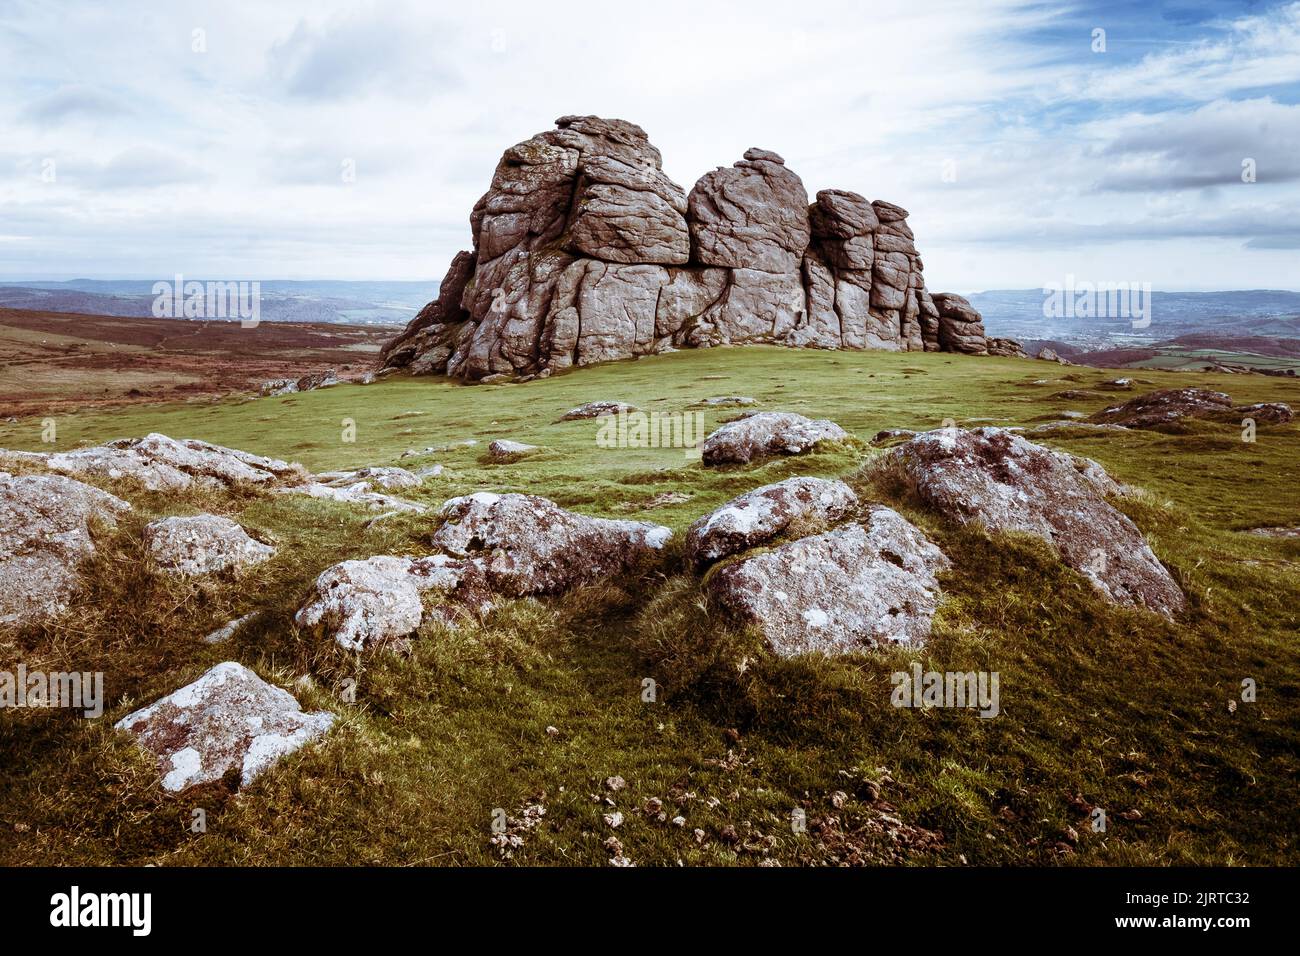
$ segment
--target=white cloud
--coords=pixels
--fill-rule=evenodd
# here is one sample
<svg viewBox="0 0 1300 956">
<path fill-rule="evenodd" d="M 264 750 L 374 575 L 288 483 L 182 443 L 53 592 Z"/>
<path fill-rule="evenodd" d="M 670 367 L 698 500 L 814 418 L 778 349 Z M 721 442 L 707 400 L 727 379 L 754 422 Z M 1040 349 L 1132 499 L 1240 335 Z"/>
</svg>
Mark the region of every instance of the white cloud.
<svg viewBox="0 0 1300 956">
<path fill-rule="evenodd" d="M 1029 284 L 1071 254 L 1121 270 L 1140 257 L 1147 272 L 1176 282 L 1189 256 L 1178 236 L 1219 251 L 1201 264 L 1225 286 L 1300 284 L 1278 264 L 1295 231 L 1297 111 L 1293 96 L 1240 91 L 1299 78 L 1300 3 L 1219 25 L 1201 39 L 1124 63 L 1072 59 L 1042 33 L 1073 12 L 1063 3 L 806 2 L 795 7 L 773 0 L 728 6 L 671 0 L 655 4 L 488 2 L 435 10 L 419 3 L 121 2 L 111 6 L 13 2 L 0 29 L 0 121 L 8 131 L 0 164 L 0 214 L 7 234 L 38 237 L 0 249 L 0 276 L 35 273 L 439 278 L 454 252 L 469 245 L 468 215 L 504 149 L 570 112 L 617 116 L 642 124 L 663 153 L 665 170 L 683 186 L 756 144 L 781 152 L 809 189 L 849 188 L 909 207 L 933 287 L 960 289 Z M 1249 187 L 1230 182 L 1244 155 L 1259 161 L 1259 182 Z M 941 179 L 946 160 L 955 163 L 957 182 Z M 41 178 L 50 159 L 58 165 L 56 182 Z M 194 30 L 201 30 L 206 52 L 194 52 Z"/>
<path fill-rule="evenodd" d="M 1103 68 L 1065 82 L 1062 89 L 1070 94 L 1098 100 L 1129 100 L 1165 96 L 1190 100 L 1208 100 L 1231 93 L 1295 82 L 1300 75 L 1300 2 L 1291 2 L 1267 13 L 1235 18 L 1226 24 L 1228 33 L 1220 38 L 1199 40 L 1149 54 L 1135 64 L 1111 69 Z M 1099 65 L 1106 66 L 1105 58 L 1098 58 Z"/>
</svg>

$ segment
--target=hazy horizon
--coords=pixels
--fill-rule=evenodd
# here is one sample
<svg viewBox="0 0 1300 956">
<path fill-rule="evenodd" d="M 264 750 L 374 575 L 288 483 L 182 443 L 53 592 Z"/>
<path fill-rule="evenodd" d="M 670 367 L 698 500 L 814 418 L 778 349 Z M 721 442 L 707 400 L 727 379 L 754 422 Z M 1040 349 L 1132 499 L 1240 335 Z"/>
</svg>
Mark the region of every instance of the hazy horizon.
<svg viewBox="0 0 1300 956">
<path fill-rule="evenodd" d="M 49 276 L 24 276 L 17 278 L 0 277 L 0 287 L 18 287 L 31 282 L 51 283 L 58 282 L 67 283 L 80 281 L 93 282 L 152 282 L 173 280 L 175 275 L 105 275 L 70 274 Z M 423 284 L 440 282 L 442 277 L 344 278 L 309 276 L 281 276 L 248 275 L 237 277 L 244 281 L 270 283 L 280 282 L 323 283 L 327 282 L 384 284 L 389 283 Z M 1252 292 L 1279 292 L 1300 294 L 1300 286 L 1244 286 L 1236 288 L 1219 288 L 1215 287 L 1189 288 L 1153 287 L 1151 292 L 1166 294 L 1220 294 Z M 1013 291 L 1041 291 L 1041 286 L 1025 285 L 1021 286 L 991 286 L 979 288 L 945 290 L 963 295 Z M 207 281 L 225 278 L 213 275 L 182 273 L 187 280 Z"/>
</svg>

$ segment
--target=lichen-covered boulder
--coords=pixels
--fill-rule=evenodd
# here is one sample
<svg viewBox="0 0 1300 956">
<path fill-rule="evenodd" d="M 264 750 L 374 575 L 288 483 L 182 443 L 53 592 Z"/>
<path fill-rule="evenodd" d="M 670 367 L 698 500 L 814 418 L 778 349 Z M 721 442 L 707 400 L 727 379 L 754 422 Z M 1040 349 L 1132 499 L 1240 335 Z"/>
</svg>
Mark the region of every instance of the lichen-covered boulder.
<svg viewBox="0 0 1300 956">
<path fill-rule="evenodd" d="M 775 653 L 785 657 L 808 653 L 842 654 L 886 644 L 918 645 L 928 638 L 940 597 L 937 574 L 950 565 L 947 558 L 920 530 L 890 509 L 874 505 L 863 522 L 845 524 L 829 532 L 792 541 L 770 551 L 722 567 L 709 578 L 707 588 L 713 599 L 735 618 L 760 630 Z"/>
<path fill-rule="evenodd" d="M 340 473 L 328 482 L 314 480 L 305 484 L 276 490 L 281 493 L 297 494 L 349 504 L 359 505 L 368 509 L 396 513 L 404 512 L 419 513 L 426 510 L 425 505 L 372 489 L 372 479 L 354 477 L 359 473 Z M 402 487 L 409 487 L 405 479 L 384 478 L 380 480 Z M 418 483 L 423 481 L 422 477 L 401 469 L 391 470 L 404 472 Z"/>
<path fill-rule="evenodd" d="M 201 575 L 257 565 L 275 556 L 275 549 L 250 537 L 238 523 L 226 517 L 209 514 L 191 516 L 173 516 L 151 522 L 144 528 L 143 541 L 150 556 L 163 572 L 178 575 Z"/>
<path fill-rule="evenodd" d="M 1053 546 L 1067 565 L 1082 573 L 1108 599 L 1116 603 L 1144 607 L 1171 618 L 1187 605 L 1183 592 L 1155 555 L 1133 522 L 1106 500 L 1121 489 L 1096 462 L 1047 449 L 1007 430 L 995 428 L 945 428 L 920 434 L 891 452 L 892 459 L 919 498 L 946 517 L 965 524 L 978 523 L 992 531 L 1033 533 Z"/>
<path fill-rule="evenodd" d="M 96 446 L 50 455 L 47 464 L 51 470 L 67 475 L 104 478 L 115 481 L 127 478 L 137 480 L 144 488 L 153 491 L 189 489 L 195 482 L 195 477 L 163 461 L 152 459 L 132 449 L 107 446 Z M 203 479 L 204 484 L 215 486 L 217 482 Z"/>
<path fill-rule="evenodd" d="M 716 396 L 706 398 L 697 403 L 700 407 L 711 408 L 721 408 L 745 406 L 751 406 L 758 403 L 755 398 L 747 396 Z"/>
<path fill-rule="evenodd" d="M 88 475 L 112 479 L 135 478 L 148 490 L 177 490 L 197 486 L 213 488 L 232 487 L 242 483 L 266 487 L 289 487 L 304 483 L 310 478 L 302 466 L 194 439 L 173 439 L 159 433 L 151 433 L 142 438 L 116 440 L 97 446 L 51 455 L 47 466 L 52 470 L 72 476 Z"/>
<path fill-rule="evenodd" d="M 1230 415 L 1220 413 L 1221 420 L 1244 420 L 1248 419 L 1256 423 L 1283 424 L 1293 421 L 1294 415 L 1293 409 L 1287 404 L 1280 402 L 1269 402 L 1234 407 Z"/>
<path fill-rule="evenodd" d="M 448 500 L 440 511 L 445 521 L 432 536 L 432 544 L 457 558 L 481 558 L 489 585 L 494 591 L 512 597 L 558 593 L 612 575 L 631 572 L 645 560 L 656 558 L 672 533 L 668 528 L 650 523 L 589 517 L 564 510 L 547 499 L 532 495 L 480 493 Z"/>
<path fill-rule="evenodd" d="M 112 528 L 117 516 L 131 509 L 128 503 L 104 491 L 66 477 L 46 475 L 15 476 L 0 471 L 0 595 L 0 624 L 27 623 L 58 612 L 67 606 L 78 585 L 77 564 L 96 550 L 91 527 L 97 521 Z"/>
<path fill-rule="evenodd" d="M 844 518 L 857 503 L 857 497 L 849 486 L 841 481 L 809 477 L 795 477 L 762 486 L 733 499 L 691 525 L 685 538 L 685 556 L 698 569 L 720 559 L 767 543 L 780 535 L 799 530 L 807 532 L 824 528 Z"/>
<path fill-rule="evenodd" d="M 322 633 L 347 650 L 405 649 L 411 636 L 426 619 L 426 603 L 442 623 L 451 623 L 461 616 L 482 616 L 492 604 L 480 562 L 453 559 L 443 555 L 415 558 L 381 555 L 362 560 L 345 560 L 325 570 L 316 580 L 311 593 L 294 617 L 300 627 Z"/>
<path fill-rule="evenodd" d="M 191 786 L 219 781 L 230 771 L 237 771 L 241 787 L 248 784 L 275 762 L 329 731 L 336 718 L 328 712 L 303 713 L 297 700 L 285 690 L 269 684 L 238 662 L 224 662 L 213 667 L 196 681 L 122 719 L 115 726 L 132 734 L 140 747 L 156 756 L 164 790 L 179 792 Z"/>
<path fill-rule="evenodd" d="M 811 451 L 819 441 L 845 441 L 850 435 L 830 420 L 811 420 L 795 413 L 759 412 L 724 425 L 706 437 L 702 445 L 702 460 L 705 465 L 744 464 L 756 459 L 777 455 L 797 455 Z"/>
<path fill-rule="evenodd" d="M 422 480 L 419 476 L 404 468 L 388 466 L 371 466 L 355 470 L 322 473 L 315 476 L 316 481 L 334 487 L 345 488 L 364 481 L 369 487 L 390 490 L 410 489 L 420 487 Z"/>
</svg>

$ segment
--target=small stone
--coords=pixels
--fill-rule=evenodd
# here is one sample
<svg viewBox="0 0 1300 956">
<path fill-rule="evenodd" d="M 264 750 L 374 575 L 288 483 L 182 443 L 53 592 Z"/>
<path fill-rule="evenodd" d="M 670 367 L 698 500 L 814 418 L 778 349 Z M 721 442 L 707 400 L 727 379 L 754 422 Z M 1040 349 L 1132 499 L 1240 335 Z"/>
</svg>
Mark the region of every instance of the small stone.
<svg viewBox="0 0 1300 956">
<path fill-rule="evenodd" d="M 510 463 L 540 451 L 539 446 L 508 440 L 500 439 L 490 442 L 488 450 L 488 457 L 493 461 L 501 463 Z"/>
<path fill-rule="evenodd" d="M 208 644 L 214 644 L 222 642 L 234 636 L 241 627 L 259 616 L 260 612 L 254 611 L 233 620 L 205 636 L 203 640 Z"/>
<path fill-rule="evenodd" d="M 636 406 L 623 402 L 602 400 L 590 402 L 572 409 L 567 412 L 556 421 L 559 422 L 597 418 L 612 415 L 625 414 L 639 410 Z"/>
</svg>

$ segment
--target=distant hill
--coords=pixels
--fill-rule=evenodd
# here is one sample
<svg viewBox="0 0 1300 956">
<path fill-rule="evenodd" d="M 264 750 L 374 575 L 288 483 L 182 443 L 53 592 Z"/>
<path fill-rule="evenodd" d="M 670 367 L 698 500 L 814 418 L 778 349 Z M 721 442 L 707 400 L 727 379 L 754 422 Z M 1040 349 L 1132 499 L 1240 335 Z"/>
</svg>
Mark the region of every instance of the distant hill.
<svg viewBox="0 0 1300 956">
<path fill-rule="evenodd" d="M 988 291 L 967 296 L 982 314 L 988 334 L 1019 339 L 1032 356 L 1045 347 L 1076 363 L 1098 367 L 1163 368 L 1174 370 L 1202 370 L 1208 367 L 1228 367 L 1278 373 L 1300 368 L 1300 292 L 1265 290 L 1195 293 L 1151 292 L 1151 324 L 1138 330 L 1126 319 L 1059 318 L 1044 315 L 1045 294 L 1041 289 Z"/>
<path fill-rule="evenodd" d="M 1134 329 L 1126 319 L 1051 318 L 1044 315 L 1044 292 L 1040 289 L 996 290 L 970 294 L 969 301 L 982 313 L 988 334 L 1023 339 L 1055 340 L 1093 349 L 1167 341 L 1198 332 L 1237 336 L 1292 338 L 1300 337 L 1300 292 L 1265 290 L 1192 293 L 1155 291 L 1151 295 L 1151 323 L 1146 329 Z"/>
<path fill-rule="evenodd" d="M 314 281 L 261 280 L 261 320 L 272 322 L 301 322 L 399 326 L 404 324 L 422 307 L 437 295 L 439 282 L 408 282 L 325 280 Z M 0 284 L 0 307 L 48 312 L 90 314 L 123 317 L 152 317 L 154 280 L 96 280 L 81 279 L 55 282 L 40 281 Z"/>
</svg>

